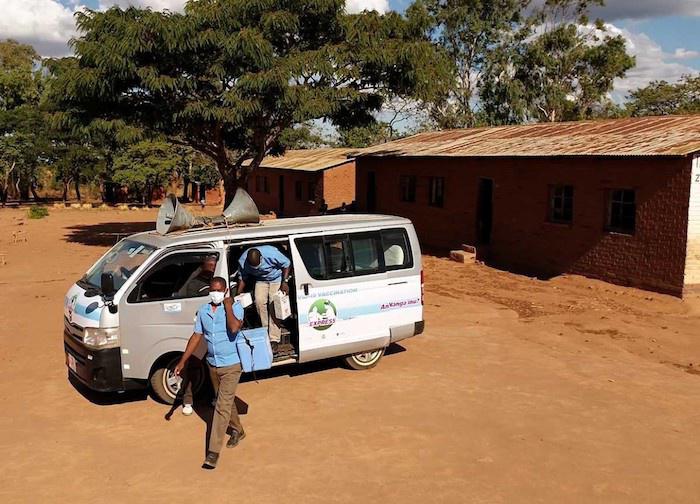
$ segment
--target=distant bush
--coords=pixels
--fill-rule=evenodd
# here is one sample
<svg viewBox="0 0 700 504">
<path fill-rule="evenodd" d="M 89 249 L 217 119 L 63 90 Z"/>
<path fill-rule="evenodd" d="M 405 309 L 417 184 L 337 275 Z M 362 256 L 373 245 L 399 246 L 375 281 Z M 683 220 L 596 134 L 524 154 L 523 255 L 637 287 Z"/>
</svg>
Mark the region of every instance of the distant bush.
<svg viewBox="0 0 700 504">
<path fill-rule="evenodd" d="M 49 215 L 49 212 L 47 208 L 42 206 L 34 206 L 29 208 L 28 215 L 29 219 L 40 219 L 45 217 Z"/>
</svg>

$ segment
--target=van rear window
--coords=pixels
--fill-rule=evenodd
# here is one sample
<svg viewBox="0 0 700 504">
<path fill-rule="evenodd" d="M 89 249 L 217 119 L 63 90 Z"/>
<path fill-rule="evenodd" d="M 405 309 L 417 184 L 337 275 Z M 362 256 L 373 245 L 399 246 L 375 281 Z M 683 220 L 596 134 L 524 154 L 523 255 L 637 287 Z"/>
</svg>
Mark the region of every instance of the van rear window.
<svg viewBox="0 0 700 504">
<path fill-rule="evenodd" d="M 412 256 L 407 234 L 403 228 L 370 232 L 354 233 L 321 237 L 300 238 L 294 241 L 306 268 L 312 279 L 330 279 L 379 273 L 392 270 L 412 268 L 413 264 Z"/>
</svg>

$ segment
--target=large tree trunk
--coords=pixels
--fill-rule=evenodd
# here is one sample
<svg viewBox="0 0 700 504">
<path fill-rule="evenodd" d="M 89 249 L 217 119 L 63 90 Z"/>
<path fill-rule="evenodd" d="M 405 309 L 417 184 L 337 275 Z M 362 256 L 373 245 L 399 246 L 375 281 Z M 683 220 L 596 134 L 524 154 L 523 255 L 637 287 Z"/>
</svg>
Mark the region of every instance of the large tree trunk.
<svg viewBox="0 0 700 504">
<path fill-rule="evenodd" d="M 189 202 L 189 190 L 190 180 L 188 176 L 184 176 L 183 179 L 183 192 L 182 201 L 185 202 Z"/>
<path fill-rule="evenodd" d="M 63 184 L 63 192 L 62 199 L 65 204 L 67 201 L 68 192 L 69 188 L 69 181 L 65 181 L 64 179 Z"/>
<path fill-rule="evenodd" d="M 236 190 L 239 186 L 239 181 L 235 170 L 231 168 L 224 170 L 220 169 L 220 173 L 223 179 L 224 187 L 224 208 L 227 208 L 231 202 L 235 194 Z"/>
<path fill-rule="evenodd" d="M 77 177 L 74 181 L 74 184 L 76 196 L 79 202 L 82 202 L 80 190 L 80 183 L 78 178 Z"/>
</svg>

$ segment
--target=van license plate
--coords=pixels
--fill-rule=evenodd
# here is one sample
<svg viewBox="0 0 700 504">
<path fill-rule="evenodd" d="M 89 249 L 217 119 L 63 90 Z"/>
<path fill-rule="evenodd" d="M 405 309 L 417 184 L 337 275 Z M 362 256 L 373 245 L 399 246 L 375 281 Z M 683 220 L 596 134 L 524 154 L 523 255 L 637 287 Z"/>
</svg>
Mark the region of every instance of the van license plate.
<svg viewBox="0 0 700 504">
<path fill-rule="evenodd" d="M 77 372 L 76 364 L 76 360 L 72 355 L 68 354 L 67 355 L 67 362 L 68 366 L 72 371 Z"/>
</svg>

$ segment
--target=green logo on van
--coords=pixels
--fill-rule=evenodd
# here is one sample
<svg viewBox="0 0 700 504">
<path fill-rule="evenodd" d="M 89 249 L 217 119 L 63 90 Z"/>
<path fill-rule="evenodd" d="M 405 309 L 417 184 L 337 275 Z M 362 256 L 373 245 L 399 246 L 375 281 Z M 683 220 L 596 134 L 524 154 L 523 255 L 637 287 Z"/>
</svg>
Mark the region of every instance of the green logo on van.
<svg viewBox="0 0 700 504">
<path fill-rule="evenodd" d="M 309 310 L 309 326 L 317 330 L 322 331 L 331 327 L 336 321 L 336 315 L 337 311 L 335 305 L 329 300 L 321 298 L 315 301 L 311 306 Z"/>
</svg>

